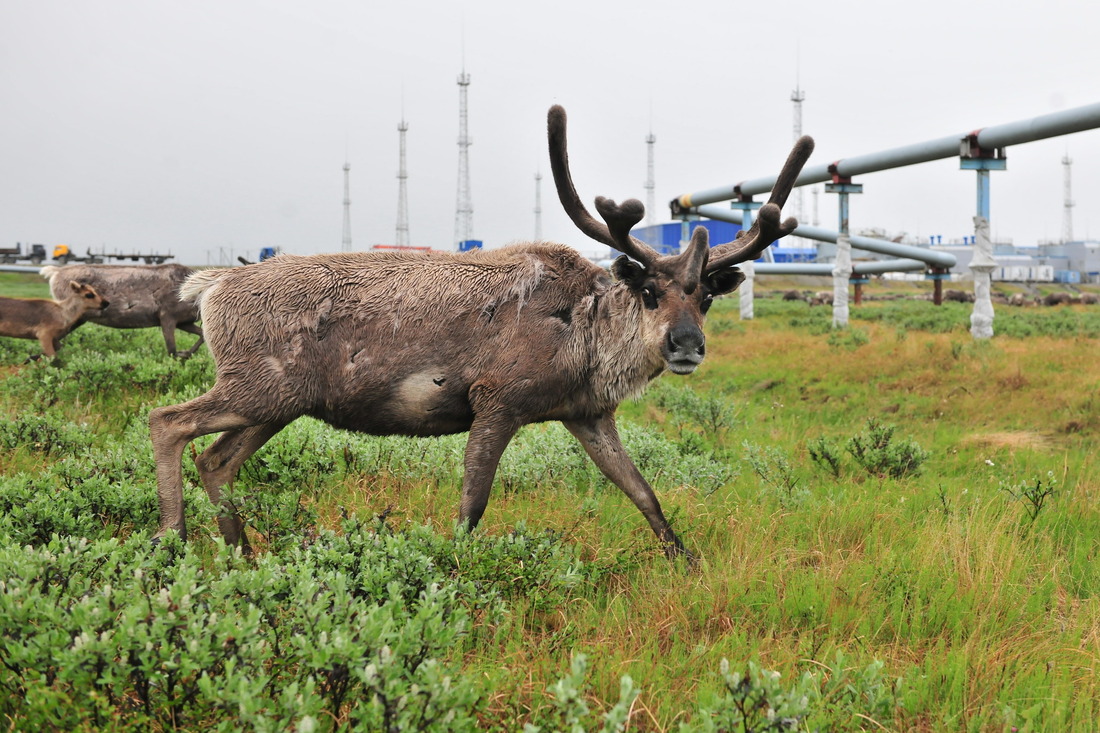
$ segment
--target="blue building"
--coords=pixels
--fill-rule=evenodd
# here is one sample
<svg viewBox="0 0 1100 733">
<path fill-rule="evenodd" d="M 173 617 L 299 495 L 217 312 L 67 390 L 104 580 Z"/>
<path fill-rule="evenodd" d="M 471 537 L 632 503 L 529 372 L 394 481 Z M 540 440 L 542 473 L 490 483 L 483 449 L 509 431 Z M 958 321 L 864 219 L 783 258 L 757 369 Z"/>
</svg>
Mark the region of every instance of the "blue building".
<svg viewBox="0 0 1100 733">
<path fill-rule="evenodd" d="M 634 237 L 648 244 L 662 255 L 670 255 L 679 253 L 683 222 L 675 221 L 646 227 L 637 227 L 631 232 Z M 689 237 L 698 225 L 707 229 L 711 247 L 732 241 L 742 229 L 741 225 L 717 220 L 705 219 L 689 222 Z M 776 244 L 769 249 L 774 262 L 813 262 L 816 258 L 816 248 L 789 248 L 781 247 Z M 617 250 L 613 250 L 612 258 L 621 254 Z M 764 261 L 763 257 L 756 261 Z"/>
</svg>

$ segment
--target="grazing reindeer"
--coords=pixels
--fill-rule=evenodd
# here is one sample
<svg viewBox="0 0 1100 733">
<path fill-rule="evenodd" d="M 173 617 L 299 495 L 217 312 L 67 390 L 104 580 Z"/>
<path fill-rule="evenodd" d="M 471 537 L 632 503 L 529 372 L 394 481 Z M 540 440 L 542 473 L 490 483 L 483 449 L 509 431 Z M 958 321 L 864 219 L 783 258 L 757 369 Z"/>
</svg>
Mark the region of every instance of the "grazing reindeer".
<svg viewBox="0 0 1100 733">
<path fill-rule="evenodd" d="M 780 209 L 813 146 L 809 137 L 798 142 L 754 227 L 734 241 L 708 250 L 706 229 L 697 228 L 685 253 L 662 257 L 628 233 L 645 215 L 640 201 L 595 200 L 606 226 L 589 215 L 573 188 L 567 164 L 564 109 L 554 106 L 549 114 L 550 157 L 560 199 L 572 219 L 586 235 L 626 252 L 611 267 L 616 279 L 563 244 L 532 243 L 473 253 L 355 253 L 277 257 L 251 266 L 197 273 L 182 287 L 181 298 L 198 300 L 208 342 L 218 369 L 212 390 L 186 403 L 152 410 L 149 420 L 156 463 L 160 517 L 156 540 L 173 530 L 185 536 L 180 455 L 193 438 L 216 432 L 223 434 L 195 460 L 202 482 L 214 503 L 248 457 L 295 418 L 307 414 L 338 427 L 379 435 L 435 436 L 468 431 L 459 519 L 473 529 L 484 512 L 500 456 L 519 428 L 528 423 L 561 420 L 597 465 L 640 509 L 670 556 L 687 553 L 664 516 L 654 493 L 624 450 L 613 417 L 622 399 L 637 394 L 666 368 L 677 374 L 691 373 L 704 359 L 703 318 L 714 297 L 734 290 L 744 277 L 733 265 L 754 258 L 772 242 L 796 228 L 795 219 L 779 222 Z M 218 521 L 225 540 L 248 548 L 242 521 L 231 505 Z"/>
<path fill-rule="evenodd" d="M 99 312 L 85 316 L 74 328 L 86 322 L 122 329 L 160 327 L 168 352 L 172 357 L 177 355 L 175 328 L 200 337 L 191 348 L 179 354 L 180 358 L 185 359 L 193 355 L 203 342 L 203 331 L 197 326 L 198 312 L 194 304 L 182 302 L 179 297 L 179 287 L 195 270 L 183 265 L 173 263 L 157 265 L 86 265 L 48 266 L 41 268 L 40 274 L 49 281 L 53 297 L 59 297 L 72 281 L 88 282 L 113 303 Z"/>
<path fill-rule="evenodd" d="M 0 335 L 17 338 L 38 339 L 45 357 L 54 357 L 60 346 L 60 341 L 87 315 L 99 312 L 110 304 L 90 284 L 70 282 L 67 296 L 60 300 L 5 298 L 0 298 Z M 31 359 L 41 358 L 37 355 Z"/>
</svg>

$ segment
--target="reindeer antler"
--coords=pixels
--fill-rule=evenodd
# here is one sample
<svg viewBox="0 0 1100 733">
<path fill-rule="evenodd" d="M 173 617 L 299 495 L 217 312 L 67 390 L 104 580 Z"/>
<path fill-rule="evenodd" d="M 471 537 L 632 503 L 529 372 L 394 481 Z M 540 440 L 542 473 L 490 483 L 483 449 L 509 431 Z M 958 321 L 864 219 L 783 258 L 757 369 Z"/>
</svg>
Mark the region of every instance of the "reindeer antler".
<svg viewBox="0 0 1100 733">
<path fill-rule="evenodd" d="M 618 249 L 641 263 L 648 268 L 661 256 L 648 245 L 629 234 L 631 228 L 644 218 L 644 205 L 636 199 L 629 199 L 620 204 L 603 197 L 597 197 L 594 204 L 607 225 L 601 224 L 587 210 L 581 201 L 574 187 L 569 169 L 566 140 L 566 112 L 560 105 L 555 105 L 548 111 L 548 133 L 551 168 L 559 198 L 566 212 L 579 229 L 590 238 Z"/>
<path fill-rule="evenodd" d="M 754 259 L 776 240 L 792 232 L 799 224 L 793 216 L 780 222 L 781 208 L 786 201 L 801 170 L 814 148 L 812 137 L 802 136 L 795 144 L 777 179 L 767 203 L 761 207 L 752 226 L 747 232 L 742 230 L 733 241 L 713 247 L 706 271 L 711 272 L 743 262 Z"/>
</svg>

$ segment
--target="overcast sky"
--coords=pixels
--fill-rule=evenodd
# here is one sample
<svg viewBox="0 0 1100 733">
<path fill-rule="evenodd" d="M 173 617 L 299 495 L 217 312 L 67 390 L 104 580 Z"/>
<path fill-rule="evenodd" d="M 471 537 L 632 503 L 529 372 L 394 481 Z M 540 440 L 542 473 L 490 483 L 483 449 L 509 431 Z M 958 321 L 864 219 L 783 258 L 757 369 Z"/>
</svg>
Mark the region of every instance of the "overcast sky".
<svg viewBox="0 0 1100 733">
<path fill-rule="evenodd" d="M 645 198 L 646 134 L 655 133 L 657 220 L 669 220 L 667 201 L 678 195 L 777 173 L 793 139 L 791 92 L 798 83 L 804 92 L 803 130 L 818 142 L 811 166 L 1100 102 L 1100 4 L 1093 0 L 880 2 L 776 0 L 755 3 L 562 0 L 541 3 L 308 0 L 0 0 L 0 247 L 19 241 L 116 251 L 171 252 L 183 263 L 200 264 L 230 253 L 254 258 L 263 245 L 301 254 L 339 250 L 343 231 L 343 164 L 351 164 L 351 231 L 356 250 L 394 241 L 397 215 L 398 121 L 408 121 L 408 206 L 412 244 L 449 249 L 454 239 L 458 157 L 458 73 L 470 73 L 469 118 L 474 237 L 493 247 L 535 236 L 535 172 L 542 172 L 543 237 L 597 251 L 567 220 L 553 193 L 545 147 L 545 111 L 556 102 L 568 110 L 572 175 L 582 197 Z M 993 237 L 1027 244 L 1060 238 L 1063 225 L 1063 155 L 1073 158 L 1074 237 L 1100 238 L 1100 129 L 1008 148 L 1008 171 L 992 173 Z M 956 238 L 971 234 L 976 178 L 953 159 L 859 177 L 865 192 L 851 200 L 851 228 Z M 818 196 L 820 225 L 836 228 L 836 196 Z M 805 194 L 802 221 L 812 224 L 814 196 Z"/>
</svg>

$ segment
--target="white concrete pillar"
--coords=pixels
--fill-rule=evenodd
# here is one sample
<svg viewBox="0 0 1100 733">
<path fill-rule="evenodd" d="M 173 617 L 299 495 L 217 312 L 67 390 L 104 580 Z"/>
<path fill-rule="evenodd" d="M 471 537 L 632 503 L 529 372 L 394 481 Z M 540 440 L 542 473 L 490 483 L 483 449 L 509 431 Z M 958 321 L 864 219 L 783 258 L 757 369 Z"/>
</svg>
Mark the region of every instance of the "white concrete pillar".
<svg viewBox="0 0 1100 733">
<path fill-rule="evenodd" d="M 753 261 L 746 261 L 738 265 L 738 269 L 745 275 L 745 279 L 738 288 L 740 299 L 740 316 L 742 320 L 752 320 L 754 317 L 754 290 L 755 270 Z"/>
<path fill-rule="evenodd" d="M 992 339 L 994 314 L 991 298 L 991 272 L 997 266 L 992 254 L 992 244 L 990 236 L 990 227 L 988 219 L 982 216 L 974 216 L 975 235 L 974 256 L 969 266 L 973 274 L 975 300 L 971 318 L 971 333 L 974 339 Z"/>
<path fill-rule="evenodd" d="M 849 314 L 848 301 L 849 281 L 853 270 L 852 266 L 850 238 L 848 234 L 843 233 L 838 236 L 836 244 L 836 254 L 832 271 L 834 291 L 833 304 L 833 327 L 838 328 L 847 327 Z"/>
</svg>

